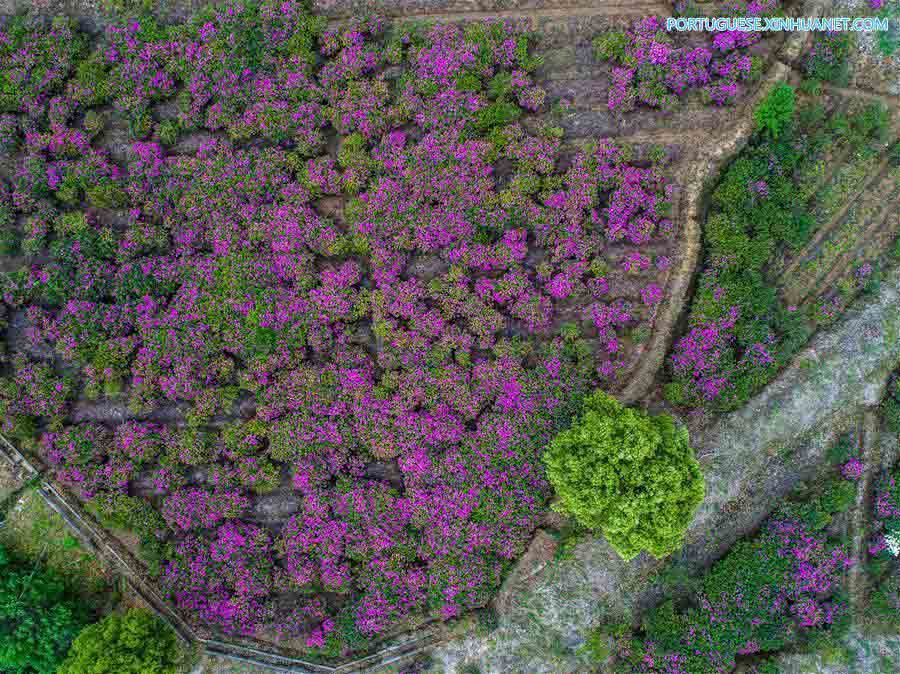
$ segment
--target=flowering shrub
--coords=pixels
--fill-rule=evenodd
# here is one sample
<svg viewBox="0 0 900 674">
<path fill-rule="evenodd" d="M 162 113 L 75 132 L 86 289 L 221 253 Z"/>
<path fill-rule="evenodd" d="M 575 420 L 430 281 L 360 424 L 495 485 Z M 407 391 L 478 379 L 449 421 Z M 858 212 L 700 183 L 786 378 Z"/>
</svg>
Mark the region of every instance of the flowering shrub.
<svg viewBox="0 0 900 674">
<path fill-rule="evenodd" d="M 28 264 L 2 283 L 3 304 L 26 319 L 24 355 L 16 353 L 0 399 L 44 432 L 39 448 L 59 480 L 88 500 L 103 522 L 135 529 L 176 606 L 216 628 L 247 635 L 265 630 L 301 638 L 315 653 L 335 655 L 426 617 L 449 618 L 486 604 L 534 530 L 551 494 L 538 457 L 576 407 L 579 395 L 614 380 L 628 361 L 628 333 L 648 324 L 663 295 L 667 256 L 675 230 L 667 214 L 673 193 L 657 165 L 634 165 L 623 150 L 605 139 L 564 158 L 559 130 L 528 131 L 519 119 L 544 105 L 527 34 L 511 23 L 389 29 L 376 18 L 333 32 L 301 4 L 265 0 L 206 9 L 186 25 L 165 27 L 145 17 L 112 24 L 95 45 L 64 50 L 43 33 L 0 32 L 0 44 L 46 50 L 55 64 L 51 79 L 10 75 L 18 88 L 5 109 L 15 114 L 16 176 L 0 204 L 15 214 Z M 126 408 L 138 420 L 120 425 L 72 421 L 75 399 Z M 107 127 L 131 135 L 112 155 L 101 143 Z M 642 290 L 624 301 L 622 254 Z M 266 515 L 269 504 L 297 503 L 276 528 Z"/>
<path fill-rule="evenodd" d="M 12 19 L 4 31 L 0 46 L 0 112 L 22 112 L 34 118 L 40 118 L 48 114 L 53 94 L 61 93 L 66 81 L 73 72 L 76 63 L 85 48 L 85 40 L 74 28 L 73 23 L 68 19 L 61 17 L 55 20 L 49 30 L 33 24 L 25 16 L 19 15 Z"/>
<path fill-rule="evenodd" d="M 847 608 L 842 596 L 843 577 L 852 562 L 845 550 L 827 539 L 821 526 L 807 524 L 788 509 L 771 516 L 755 539 L 739 542 L 699 580 L 697 592 L 685 609 L 677 611 L 671 599 L 660 605 L 645 619 L 643 635 L 620 648 L 621 671 L 672 673 L 680 672 L 705 673 L 733 671 L 739 656 L 775 652 L 802 639 L 812 639 L 821 634 L 846 627 Z M 821 505 L 825 512 L 830 514 L 828 505 Z"/>
<path fill-rule="evenodd" d="M 897 557 L 896 544 L 896 539 L 900 531 L 900 486 L 898 478 L 898 470 L 896 467 L 883 476 L 876 488 L 874 503 L 874 528 L 876 532 L 869 547 L 870 554 L 885 557 L 889 555 Z"/>
<path fill-rule="evenodd" d="M 900 374 L 895 372 L 888 380 L 887 391 L 882 404 L 882 415 L 888 431 L 895 434 L 900 438 Z"/>
<path fill-rule="evenodd" d="M 674 109 L 685 94 L 698 90 L 706 102 L 721 105 L 732 103 L 739 95 L 740 83 L 757 76 L 760 67 L 755 57 L 745 52 L 762 38 L 760 33 L 733 31 L 715 33 L 703 46 L 677 46 L 656 17 L 649 17 L 635 22 L 628 31 L 608 31 L 594 40 L 596 58 L 612 63 L 612 81 L 608 94 L 607 106 L 610 111 L 628 112 L 641 105 L 668 110 Z M 761 2 L 753 0 L 749 3 L 735 2 L 727 9 L 740 16 L 769 15 L 777 6 L 776 0 Z"/>
<path fill-rule="evenodd" d="M 868 546 L 869 560 L 868 570 L 872 586 L 865 619 L 869 628 L 890 634 L 896 629 L 896 617 L 900 608 L 900 583 L 898 579 L 897 567 L 900 556 L 900 464 L 896 463 L 891 468 L 883 472 L 876 483 L 872 510 L 871 533 Z"/>
<path fill-rule="evenodd" d="M 259 625 L 272 621 L 273 604 L 265 600 L 272 595 L 274 564 L 269 533 L 258 527 L 237 522 L 227 522 L 218 528 L 212 537 L 197 537 L 184 539 L 176 548 L 176 559 L 166 565 L 162 581 L 180 607 L 194 611 L 205 622 L 234 633 L 254 634 Z"/>
<path fill-rule="evenodd" d="M 704 229 L 706 261 L 692 304 L 687 332 L 676 342 L 671 358 L 672 382 L 665 387 L 668 399 L 676 404 L 707 407 L 719 411 L 735 409 L 766 384 L 813 332 L 794 307 L 784 306 L 776 293 L 776 280 L 767 276 L 767 268 L 783 250 L 797 250 L 810 238 L 815 220 L 797 202 L 797 189 L 793 176 L 798 174 L 813 154 L 813 135 L 779 113 L 776 120 L 769 112 L 758 114 L 778 129 L 766 134 L 758 134 L 726 171 L 712 195 L 711 211 Z M 793 101 L 792 91 L 783 95 Z"/>
<path fill-rule="evenodd" d="M 869 627 L 892 634 L 896 626 L 896 616 L 900 610 L 900 576 L 897 572 L 898 559 L 900 555 L 900 463 L 895 462 L 889 469 L 883 471 L 876 482 L 872 507 L 871 531 L 868 549 L 870 557 L 868 568 L 872 584 L 866 619 Z M 883 405 L 883 422 L 888 431 L 895 434 L 900 433 L 900 423 L 897 412 L 900 398 L 900 377 L 896 371 L 889 378 Z"/>
</svg>

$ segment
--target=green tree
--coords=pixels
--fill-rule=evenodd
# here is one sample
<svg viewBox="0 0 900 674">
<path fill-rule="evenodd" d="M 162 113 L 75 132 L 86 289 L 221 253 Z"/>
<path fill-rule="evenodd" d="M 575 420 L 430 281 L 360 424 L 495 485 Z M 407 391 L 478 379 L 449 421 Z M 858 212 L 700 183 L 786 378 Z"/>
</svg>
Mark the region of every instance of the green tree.
<svg viewBox="0 0 900 674">
<path fill-rule="evenodd" d="M 756 109 L 754 113 L 757 129 L 769 133 L 773 138 L 777 138 L 783 129 L 791 122 L 795 109 L 795 93 L 794 88 L 784 83 L 782 83 L 773 88 Z"/>
<path fill-rule="evenodd" d="M 63 581 L 53 573 L 38 566 L 21 568 L 12 564 L 4 550 L 0 547 L 0 672 L 7 674 L 53 674 L 64 657 L 72 641 L 91 617 L 68 595 Z"/>
<path fill-rule="evenodd" d="M 179 649 L 176 635 L 171 628 L 146 610 L 131 609 L 123 615 L 114 614 L 84 629 L 75 640 L 68 656 L 57 674 L 174 674 L 179 660 Z"/>
<path fill-rule="evenodd" d="M 601 530 L 615 550 L 626 560 L 645 550 L 657 557 L 663 557 L 678 548 L 696 509 L 704 495 L 704 481 L 698 464 L 688 443 L 688 433 L 668 416 L 651 416 L 641 411 L 623 407 L 616 399 L 598 390 L 586 400 L 583 411 L 570 428 L 560 433 L 552 442 L 544 455 L 549 477 L 559 498 L 557 509 L 572 516 L 584 526 Z"/>
</svg>

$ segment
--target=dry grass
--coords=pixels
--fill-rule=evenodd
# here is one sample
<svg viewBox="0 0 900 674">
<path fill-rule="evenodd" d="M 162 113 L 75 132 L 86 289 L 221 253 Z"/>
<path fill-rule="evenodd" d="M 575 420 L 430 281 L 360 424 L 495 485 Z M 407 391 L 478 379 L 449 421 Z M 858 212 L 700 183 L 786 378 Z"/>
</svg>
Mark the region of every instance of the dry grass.
<svg viewBox="0 0 900 674">
<path fill-rule="evenodd" d="M 22 486 L 22 483 L 16 479 L 11 470 L 5 463 L 0 462 L 0 503 L 2 503 L 14 493 L 18 489 Z"/>
</svg>

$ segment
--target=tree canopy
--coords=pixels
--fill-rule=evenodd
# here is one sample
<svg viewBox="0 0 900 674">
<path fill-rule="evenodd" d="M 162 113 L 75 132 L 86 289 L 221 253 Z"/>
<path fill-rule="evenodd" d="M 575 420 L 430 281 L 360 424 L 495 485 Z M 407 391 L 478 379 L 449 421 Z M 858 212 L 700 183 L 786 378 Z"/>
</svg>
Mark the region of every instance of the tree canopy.
<svg viewBox="0 0 900 674">
<path fill-rule="evenodd" d="M 80 629 L 90 621 L 90 615 L 69 595 L 62 579 L 52 572 L 38 565 L 17 565 L 12 562 L 4 549 L 0 546 L 0 672 L 7 674 L 54 674 Z"/>
<path fill-rule="evenodd" d="M 175 674 L 179 653 L 177 638 L 172 629 L 146 610 L 131 609 L 123 615 L 113 614 L 84 629 L 74 641 L 68 657 L 59 670 L 59 674 Z"/>
<path fill-rule="evenodd" d="M 626 560 L 645 550 L 657 557 L 663 557 L 678 548 L 696 509 L 704 495 L 704 479 L 689 443 L 687 429 L 677 426 L 670 416 L 651 416 L 639 410 L 624 407 L 615 399 L 599 390 L 587 398 L 581 414 L 570 427 L 558 434 L 544 454 L 549 478 L 559 498 L 556 509 L 573 516 L 582 526 L 601 530 L 615 550 Z"/>
</svg>

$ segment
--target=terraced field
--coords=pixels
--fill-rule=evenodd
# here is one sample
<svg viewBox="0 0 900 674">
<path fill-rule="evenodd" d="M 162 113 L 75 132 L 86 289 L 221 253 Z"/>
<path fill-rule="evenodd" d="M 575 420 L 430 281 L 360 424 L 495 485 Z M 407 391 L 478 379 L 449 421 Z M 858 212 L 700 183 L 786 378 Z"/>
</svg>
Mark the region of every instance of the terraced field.
<svg viewBox="0 0 900 674">
<path fill-rule="evenodd" d="M 805 203 L 813 219 L 811 239 L 799 251 L 785 253 L 774 267 L 772 274 L 780 280 L 780 292 L 786 304 L 802 310 L 815 322 L 827 323 L 839 314 L 862 290 L 889 256 L 900 235 L 900 162 L 897 155 L 897 124 L 894 101 L 874 98 L 841 96 L 836 100 L 830 119 L 877 104 L 884 106 L 881 111 L 893 119 L 893 123 L 881 137 L 856 145 L 843 138 L 829 137 L 819 155 L 807 162 L 797 181 L 798 203 Z"/>
</svg>

